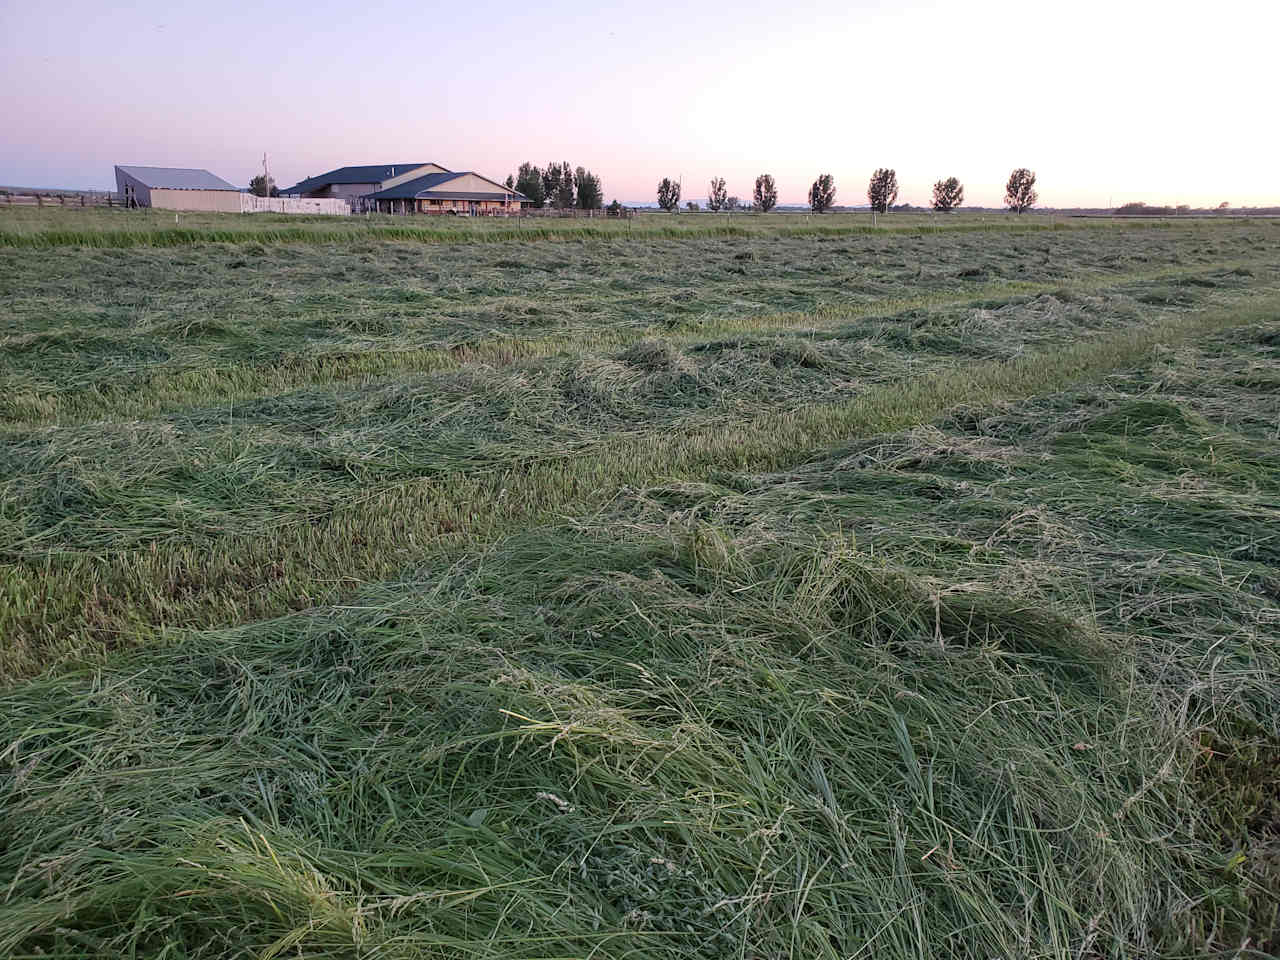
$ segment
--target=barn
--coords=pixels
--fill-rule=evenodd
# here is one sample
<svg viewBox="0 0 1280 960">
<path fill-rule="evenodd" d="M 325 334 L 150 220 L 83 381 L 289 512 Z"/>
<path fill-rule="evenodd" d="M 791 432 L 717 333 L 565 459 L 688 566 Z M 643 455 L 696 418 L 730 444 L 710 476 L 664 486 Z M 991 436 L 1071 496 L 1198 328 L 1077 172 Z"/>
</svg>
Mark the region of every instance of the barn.
<svg viewBox="0 0 1280 960">
<path fill-rule="evenodd" d="M 241 190 L 204 169 L 117 165 L 114 169 L 119 196 L 123 205 L 181 211 L 196 211 L 241 212 Z"/>
</svg>

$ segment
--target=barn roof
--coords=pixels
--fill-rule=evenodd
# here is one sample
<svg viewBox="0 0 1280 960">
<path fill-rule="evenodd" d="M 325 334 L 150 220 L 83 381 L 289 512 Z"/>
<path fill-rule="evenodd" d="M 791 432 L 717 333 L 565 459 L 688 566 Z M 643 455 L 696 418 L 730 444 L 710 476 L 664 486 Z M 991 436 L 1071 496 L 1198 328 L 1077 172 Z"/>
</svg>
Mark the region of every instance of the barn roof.
<svg viewBox="0 0 1280 960">
<path fill-rule="evenodd" d="M 380 183 L 393 177 L 426 165 L 426 161 L 414 163 L 395 163 L 347 166 L 335 169 L 324 174 L 308 178 L 281 192 L 288 194 L 309 192 L 333 184 Z"/>
<path fill-rule="evenodd" d="M 121 171 L 136 179 L 149 188 L 160 189 L 215 190 L 226 190 L 239 191 L 237 187 L 204 169 L 158 167 L 127 165 L 117 165 L 116 169 Z"/>
<path fill-rule="evenodd" d="M 440 174 L 428 174 L 367 195 L 366 198 L 376 200 L 433 198 L 456 199 L 501 199 L 512 194 L 517 200 L 527 200 L 527 197 L 515 190 L 509 190 L 502 185 L 471 171 L 463 171 Z M 476 176 L 494 185 L 496 192 L 447 192 L 440 189 L 451 181 L 467 175 Z"/>
</svg>

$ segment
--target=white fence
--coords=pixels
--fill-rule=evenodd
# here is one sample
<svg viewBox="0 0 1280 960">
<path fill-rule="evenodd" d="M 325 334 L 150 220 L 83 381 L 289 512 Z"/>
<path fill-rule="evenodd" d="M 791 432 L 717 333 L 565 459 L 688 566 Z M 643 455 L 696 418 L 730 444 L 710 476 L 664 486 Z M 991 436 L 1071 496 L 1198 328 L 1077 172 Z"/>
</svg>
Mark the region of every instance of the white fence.
<svg viewBox="0 0 1280 960">
<path fill-rule="evenodd" d="M 261 197 L 245 193 L 241 193 L 241 213 L 269 212 L 273 213 L 296 214 L 348 215 L 352 212 L 347 199 L 334 198 Z"/>
</svg>

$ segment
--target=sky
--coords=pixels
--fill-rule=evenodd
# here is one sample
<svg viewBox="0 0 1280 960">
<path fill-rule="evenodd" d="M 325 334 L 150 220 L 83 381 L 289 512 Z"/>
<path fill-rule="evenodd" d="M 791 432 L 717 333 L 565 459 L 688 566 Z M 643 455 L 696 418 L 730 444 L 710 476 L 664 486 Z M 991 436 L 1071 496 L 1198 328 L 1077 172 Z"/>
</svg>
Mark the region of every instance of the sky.
<svg viewBox="0 0 1280 960">
<path fill-rule="evenodd" d="M 1069 4 L 1018 0 L 797 0 L 787 3 L 644 2 L 607 5 L 554 0 L 537 3 L 278 0 L 274 3 L 68 0 L 40 3 L 0 0 L 0 185 L 113 188 L 113 164 L 204 167 L 240 186 L 262 170 L 263 153 L 280 186 L 345 164 L 429 161 L 502 179 L 521 162 L 571 161 L 602 176 L 606 201 L 650 202 L 661 177 L 682 178 L 684 199 L 702 199 L 710 177 L 725 177 L 729 192 L 748 199 L 757 173 L 774 175 L 782 203 L 803 203 L 817 174 L 834 175 L 838 204 L 863 204 L 871 170 L 886 165 L 897 170 L 901 203 L 928 204 L 934 180 L 955 175 L 965 184 L 967 204 L 999 205 L 1009 171 L 1023 165 L 1036 171 L 1042 206 L 1103 206 L 1127 202 L 1280 205 L 1280 139 L 1272 45 L 1280 33 L 1280 4 L 1272 0 L 1076 0 Z"/>
</svg>

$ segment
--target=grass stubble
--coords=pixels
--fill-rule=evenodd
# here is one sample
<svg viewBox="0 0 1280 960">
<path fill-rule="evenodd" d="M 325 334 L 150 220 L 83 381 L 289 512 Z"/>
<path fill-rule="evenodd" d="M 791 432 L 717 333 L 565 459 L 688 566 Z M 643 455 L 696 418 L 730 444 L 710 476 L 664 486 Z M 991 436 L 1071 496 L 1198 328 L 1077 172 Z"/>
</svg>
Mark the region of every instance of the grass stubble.
<svg viewBox="0 0 1280 960">
<path fill-rule="evenodd" d="M 842 399 L 839 344 L 794 340 L 766 345 L 800 361 L 783 382 L 803 403 L 766 403 L 744 386 L 707 401 L 698 345 L 646 339 L 607 347 L 600 371 L 638 370 L 598 442 L 561 449 L 468 448 L 435 476 L 368 476 L 321 509 L 275 504 L 283 521 L 238 534 L 159 525 L 119 552 L 90 547 L 88 515 L 69 502 L 41 552 L 9 547 L 4 651 L 15 678 L 0 692 L 0 952 L 16 956 L 1007 957 L 1264 956 L 1275 950 L 1279 859 L 1280 488 L 1279 305 L 1258 274 L 1223 296 L 1170 307 L 1142 286 L 1138 317 L 986 359 L 929 357 L 947 344 L 909 312 L 902 348 L 929 361 L 913 375 L 866 381 Z M 624 429 L 662 389 L 687 407 L 671 425 Z M 128 527 L 128 503 L 94 505 Z M 501 376 L 535 377 L 517 363 Z"/>
</svg>

